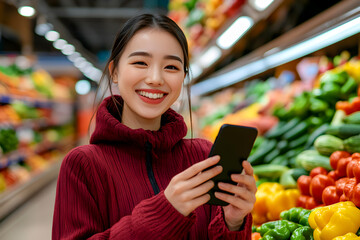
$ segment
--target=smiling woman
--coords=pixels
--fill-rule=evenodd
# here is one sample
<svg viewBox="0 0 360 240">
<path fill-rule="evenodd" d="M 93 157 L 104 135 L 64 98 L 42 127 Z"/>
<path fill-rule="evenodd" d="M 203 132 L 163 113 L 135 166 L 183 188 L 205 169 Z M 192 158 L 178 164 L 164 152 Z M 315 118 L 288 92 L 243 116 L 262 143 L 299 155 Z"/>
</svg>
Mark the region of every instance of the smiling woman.
<svg viewBox="0 0 360 240">
<path fill-rule="evenodd" d="M 130 19 L 118 34 L 102 79 L 107 82 L 111 96 L 103 100 L 96 113 L 96 126 L 89 144 L 74 149 L 65 157 L 59 174 L 53 225 L 53 239 L 250 239 L 252 219 L 251 213 L 255 200 L 256 187 L 252 168 L 248 162 L 244 162 L 245 174 L 236 173 L 232 176 L 235 184 L 222 184 L 218 187 L 229 194 L 218 194 L 220 199 L 230 204 L 224 207 L 206 205 L 210 198 L 208 191 L 215 185 L 210 179 L 222 172 L 221 166 L 210 168 L 220 162 L 218 155 L 207 159 L 212 143 L 202 139 L 184 139 L 187 130 L 183 117 L 170 108 L 179 96 L 189 67 L 188 50 L 186 39 L 179 27 L 168 17 L 145 14 Z M 116 83 L 121 96 L 112 95 L 112 83 Z"/>
</svg>

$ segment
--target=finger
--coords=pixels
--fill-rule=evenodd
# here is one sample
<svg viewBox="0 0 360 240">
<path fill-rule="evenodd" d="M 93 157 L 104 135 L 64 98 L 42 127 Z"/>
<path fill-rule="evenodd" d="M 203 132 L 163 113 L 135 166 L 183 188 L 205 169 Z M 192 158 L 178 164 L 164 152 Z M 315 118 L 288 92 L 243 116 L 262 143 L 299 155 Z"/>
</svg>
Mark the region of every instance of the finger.
<svg viewBox="0 0 360 240">
<path fill-rule="evenodd" d="M 214 182 L 212 181 L 207 181 L 199 186 L 190 190 L 183 194 L 182 200 L 185 201 L 189 201 L 197 198 L 207 193 L 210 189 L 214 187 Z"/>
<path fill-rule="evenodd" d="M 189 179 L 196 175 L 203 170 L 212 166 L 219 162 L 220 158 L 221 157 L 217 155 L 212 157 L 211 157 L 200 162 L 195 164 L 188 168 L 186 170 L 179 174 L 182 179 L 185 180 Z"/>
<path fill-rule="evenodd" d="M 243 187 L 240 187 L 232 184 L 224 183 L 219 183 L 218 185 L 221 190 L 231 193 L 244 200 L 251 202 L 255 202 L 256 198 L 254 193 Z"/>
<path fill-rule="evenodd" d="M 210 200 L 210 196 L 209 194 L 205 194 L 201 196 L 192 200 L 193 201 L 189 201 L 188 204 L 189 204 L 195 208 L 196 208 L 206 203 Z"/>
<path fill-rule="evenodd" d="M 247 201 L 229 194 L 219 192 L 215 192 L 215 197 L 232 205 L 240 209 L 247 209 L 247 206 L 251 207 L 251 209 L 253 208 L 252 205 L 254 204 L 252 204 Z"/>
<path fill-rule="evenodd" d="M 248 175 L 253 176 L 253 169 L 251 165 L 248 161 L 243 161 L 242 166 L 243 164 L 243 169 L 245 170 L 245 174 Z"/>
<path fill-rule="evenodd" d="M 208 181 L 212 178 L 221 173 L 223 169 L 222 166 L 216 166 L 212 168 L 203 172 L 202 173 L 197 175 L 192 178 L 188 179 L 187 181 L 189 185 L 187 186 L 190 188 L 194 188 L 202 184 L 207 181 Z"/>
<path fill-rule="evenodd" d="M 232 181 L 236 182 L 240 186 L 246 187 L 246 188 L 252 192 L 256 192 L 257 188 L 256 187 L 256 182 L 254 177 L 252 176 L 240 174 L 232 174 L 231 177 Z"/>
</svg>

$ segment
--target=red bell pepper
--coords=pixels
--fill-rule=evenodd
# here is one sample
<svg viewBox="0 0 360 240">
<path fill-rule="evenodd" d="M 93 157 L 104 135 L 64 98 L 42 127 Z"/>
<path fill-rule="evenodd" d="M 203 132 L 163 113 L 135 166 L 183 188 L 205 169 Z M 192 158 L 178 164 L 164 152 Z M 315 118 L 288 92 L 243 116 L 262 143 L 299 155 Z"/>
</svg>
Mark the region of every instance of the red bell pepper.
<svg viewBox="0 0 360 240">
<path fill-rule="evenodd" d="M 345 157 L 349 157 L 351 156 L 350 153 L 349 153 L 345 151 L 336 151 L 332 153 L 330 157 L 330 164 L 331 166 L 334 170 L 337 169 L 337 166 L 340 159 Z"/>
<path fill-rule="evenodd" d="M 342 110 L 347 114 L 345 115 L 350 115 L 350 114 L 355 112 L 360 111 L 360 97 L 355 97 L 351 102 L 343 101 L 338 101 L 336 104 L 336 110 Z"/>
<path fill-rule="evenodd" d="M 313 196 L 316 202 L 321 203 L 322 201 L 322 193 L 324 189 L 328 186 L 332 186 L 335 185 L 335 181 L 326 175 L 317 175 L 313 178 L 312 179 L 310 185 L 310 192 L 311 196 Z"/>
<path fill-rule="evenodd" d="M 350 178 L 354 177 L 354 173 L 353 173 L 354 168 L 360 160 L 356 159 L 351 158 L 353 159 L 347 164 L 346 170 L 346 174 L 348 178 Z"/>
</svg>

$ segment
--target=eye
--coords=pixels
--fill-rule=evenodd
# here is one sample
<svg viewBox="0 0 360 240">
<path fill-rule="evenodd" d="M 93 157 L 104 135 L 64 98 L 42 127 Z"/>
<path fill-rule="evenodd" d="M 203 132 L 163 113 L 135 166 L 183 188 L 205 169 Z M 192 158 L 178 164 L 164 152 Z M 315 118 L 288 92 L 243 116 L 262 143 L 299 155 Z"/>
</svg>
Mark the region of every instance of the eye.
<svg viewBox="0 0 360 240">
<path fill-rule="evenodd" d="M 175 70 L 179 70 L 179 68 L 173 65 L 168 65 L 170 66 L 166 66 L 166 69 Z"/>
<path fill-rule="evenodd" d="M 146 63 L 141 61 L 138 61 L 131 64 L 136 65 L 147 66 L 147 64 Z"/>
</svg>

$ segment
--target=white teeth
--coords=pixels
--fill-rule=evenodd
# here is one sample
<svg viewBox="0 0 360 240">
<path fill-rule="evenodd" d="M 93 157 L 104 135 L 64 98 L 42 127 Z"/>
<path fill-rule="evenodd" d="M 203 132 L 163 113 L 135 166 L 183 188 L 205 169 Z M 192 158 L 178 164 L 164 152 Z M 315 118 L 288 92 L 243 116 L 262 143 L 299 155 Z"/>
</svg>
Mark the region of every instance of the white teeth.
<svg viewBox="0 0 360 240">
<path fill-rule="evenodd" d="M 139 91 L 139 94 L 142 96 L 153 99 L 158 99 L 163 97 L 165 95 L 162 93 L 151 93 L 143 91 Z"/>
</svg>

